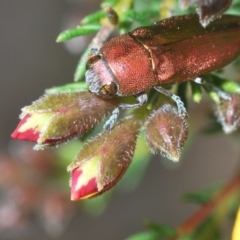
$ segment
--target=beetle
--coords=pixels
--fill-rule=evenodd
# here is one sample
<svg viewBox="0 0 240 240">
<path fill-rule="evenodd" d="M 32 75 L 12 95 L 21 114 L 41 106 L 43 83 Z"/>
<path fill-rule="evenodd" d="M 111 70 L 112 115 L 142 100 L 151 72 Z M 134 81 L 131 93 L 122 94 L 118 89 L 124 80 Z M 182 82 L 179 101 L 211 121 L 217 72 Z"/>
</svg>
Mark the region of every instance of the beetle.
<svg viewBox="0 0 240 240">
<path fill-rule="evenodd" d="M 93 50 L 93 56 L 88 59 L 85 76 L 87 84 L 90 92 L 94 93 L 104 98 L 133 95 L 137 98 L 138 103 L 134 104 L 122 104 L 115 110 L 110 118 L 105 125 L 105 129 L 111 128 L 115 121 L 119 113 L 119 108 L 125 109 L 141 107 L 147 100 L 146 90 L 153 88 L 162 93 L 170 97 L 176 102 L 179 114 L 185 116 L 187 112 L 180 98 L 162 87 L 163 86 L 181 83 L 185 81 L 192 80 L 200 75 L 216 70 L 223 67 L 235 59 L 240 53 L 240 16 L 224 15 L 219 19 L 210 24 L 205 28 L 200 25 L 197 15 L 185 15 L 183 16 L 176 16 L 157 22 L 152 26 L 144 27 L 140 27 L 128 33 L 113 38 L 107 42 L 98 50 Z"/>
</svg>

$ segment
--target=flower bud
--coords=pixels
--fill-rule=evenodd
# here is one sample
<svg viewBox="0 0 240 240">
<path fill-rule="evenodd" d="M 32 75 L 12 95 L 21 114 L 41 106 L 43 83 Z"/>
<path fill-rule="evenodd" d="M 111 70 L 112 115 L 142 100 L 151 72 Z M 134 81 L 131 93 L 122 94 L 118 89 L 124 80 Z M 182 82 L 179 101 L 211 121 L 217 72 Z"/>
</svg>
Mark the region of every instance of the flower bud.
<svg viewBox="0 0 240 240">
<path fill-rule="evenodd" d="M 206 27 L 210 22 L 220 17 L 224 11 L 225 12 L 228 9 L 232 2 L 232 0 L 180 0 L 180 3 L 182 6 L 184 8 L 191 4 L 195 4 L 198 13 L 200 17 L 200 21 L 202 25 L 202 26 Z"/>
<path fill-rule="evenodd" d="M 64 92 L 56 94 L 47 94 L 29 106 L 23 108 L 20 118 L 21 120 L 15 131 L 11 134 L 13 138 L 37 142 L 36 149 L 40 149 L 45 147 L 59 144 L 75 137 L 80 136 L 85 133 L 97 124 L 104 116 L 112 111 L 117 105 L 117 99 L 106 100 L 98 97 L 91 93 L 81 91 L 83 92 Z"/>
<path fill-rule="evenodd" d="M 77 200 L 87 198 L 101 194 L 116 184 L 125 172 L 131 162 L 135 148 L 137 136 L 140 129 L 140 123 L 132 118 L 123 119 L 119 124 L 116 125 L 110 130 L 100 134 L 87 143 L 83 147 L 77 155 L 73 163 L 68 167 L 68 171 L 71 172 L 71 180 L 70 184 L 71 190 L 71 200 Z"/>
<path fill-rule="evenodd" d="M 218 120 L 221 124 L 224 132 L 228 134 L 234 132 L 240 125 L 240 95 L 236 95 L 232 94 L 230 99 L 229 100 L 225 99 L 221 99 L 223 100 L 218 104 L 215 104 L 215 116 L 216 114 Z"/>
<path fill-rule="evenodd" d="M 145 126 L 146 138 L 149 145 L 153 153 L 159 153 L 164 156 L 174 161 L 178 161 L 179 159 L 181 150 L 187 138 L 188 130 L 187 122 L 185 118 L 179 116 L 178 112 L 175 107 L 169 104 L 165 104 L 160 108 L 154 112 L 147 122 Z"/>
</svg>

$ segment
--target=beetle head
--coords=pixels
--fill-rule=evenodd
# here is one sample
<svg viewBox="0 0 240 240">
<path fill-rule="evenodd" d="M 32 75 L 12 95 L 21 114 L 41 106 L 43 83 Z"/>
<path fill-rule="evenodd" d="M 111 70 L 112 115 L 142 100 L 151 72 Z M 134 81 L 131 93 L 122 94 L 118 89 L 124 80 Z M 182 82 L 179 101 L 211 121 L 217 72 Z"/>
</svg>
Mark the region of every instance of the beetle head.
<svg viewBox="0 0 240 240">
<path fill-rule="evenodd" d="M 88 83 L 89 91 L 91 92 L 101 96 L 102 97 L 106 98 L 110 98 L 118 95 L 118 85 L 112 72 L 108 65 L 107 61 L 104 59 L 103 55 L 99 54 L 97 54 L 90 58 L 87 63 L 87 70 L 85 74 L 87 85 Z"/>
</svg>

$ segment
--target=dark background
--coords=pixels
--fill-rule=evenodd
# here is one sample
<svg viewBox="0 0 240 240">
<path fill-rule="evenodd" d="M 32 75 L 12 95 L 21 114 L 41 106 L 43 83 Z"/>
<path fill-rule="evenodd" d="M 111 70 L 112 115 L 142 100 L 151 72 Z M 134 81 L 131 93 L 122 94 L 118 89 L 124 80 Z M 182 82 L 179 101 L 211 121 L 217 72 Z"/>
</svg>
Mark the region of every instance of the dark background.
<svg viewBox="0 0 240 240">
<path fill-rule="evenodd" d="M 196 210 L 198 206 L 180 201 L 182 194 L 187 191 L 200 190 L 214 182 L 229 179 L 235 168 L 239 153 L 239 146 L 231 140 L 231 138 L 222 134 L 207 136 L 198 133 L 200 128 L 204 125 L 204 118 L 200 110 L 205 107 L 212 108 L 208 102 L 200 105 L 191 105 L 189 122 L 191 126 L 190 131 L 190 136 L 184 156 L 178 164 L 173 164 L 169 167 L 157 156 L 152 160 L 138 189 L 130 193 L 116 193 L 106 210 L 101 216 L 93 217 L 83 213 L 74 218 L 67 230 L 60 239 L 75 239 L 88 240 L 97 239 L 102 240 L 109 239 L 120 240 L 136 232 L 144 230 L 143 221 L 152 220 L 176 227 Z M 32 1 L 22 0 L 0 0 L 0 110 L 1 114 L 0 121 L 0 146 L 2 150 L 7 148 L 10 140 L 10 135 L 18 123 L 18 116 L 22 107 L 29 104 L 43 94 L 44 89 L 70 82 L 73 78 L 73 73 L 79 57 L 71 55 L 62 44 L 55 43 L 56 36 L 63 28 L 66 19 L 73 13 L 82 12 L 79 17 L 91 12 L 91 10 L 98 9 L 99 1 L 71 0 Z M 40 227 L 34 236 L 29 237 L 29 239 L 52 239 L 46 236 Z"/>
</svg>

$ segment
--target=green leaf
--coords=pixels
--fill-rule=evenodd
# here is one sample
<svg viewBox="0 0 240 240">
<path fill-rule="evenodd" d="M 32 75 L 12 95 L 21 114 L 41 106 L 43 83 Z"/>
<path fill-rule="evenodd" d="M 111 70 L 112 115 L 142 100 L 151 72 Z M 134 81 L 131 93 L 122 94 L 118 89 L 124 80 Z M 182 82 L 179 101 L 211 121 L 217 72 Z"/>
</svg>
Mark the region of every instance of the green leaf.
<svg viewBox="0 0 240 240">
<path fill-rule="evenodd" d="M 75 83 L 72 83 L 60 86 L 50 88 L 50 89 L 45 90 L 45 92 L 49 94 L 62 92 L 67 91 L 72 91 L 87 90 L 87 87 L 86 82 L 79 82 Z"/>
<path fill-rule="evenodd" d="M 202 204 L 207 203 L 210 198 L 210 196 L 200 193 L 187 193 L 184 195 L 184 199 L 191 202 L 195 202 L 200 203 Z"/>
<path fill-rule="evenodd" d="M 126 240 L 159 240 L 159 237 L 154 235 L 153 233 L 147 232 L 141 232 L 143 233 L 138 233 L 131 236 L 125 239 Z"/>
<path fill-rule="evenodd" d="M 226 92 L 232 93 L 235 94 L 240 94 L 240 87 L 239 83 L 232 81 L 231 80 L 220 77 L 218 75 L 214 74 L 207 74 L 209 75 L 204 75 L 203 78 L 210 83 L 211 83 L 215 86 Z"/>
<path fill-rule="evenodd" d="M 101 27 L 101 25 L 99 24 L 92 25 L 94 24 L 90 25 L 79 26 L 76 28 L 66 30 L 59 34 L 56 41 L 59 42 L 64 42 L 71 39 L 75 37 L 79 37 L 80 36 L 92 34 L 98 32 Z"/>
<path fill-rule="evenodd" d="M 214 102 L 219 103 L 220 103 L 220 97 L 214 90 L 205 88 L 205 89 L 209 96 Z"/>
<path fill-rule="evenodd" d="M 91 49 L 89 46 L 84 52 L 81 57 L 77 65 L 74 75 L 74 81 L 79 81 L 85 74 L 86 68 L 86 64 L 88 57 L 89 53 L 90 54 Z"/>
<path fill-rule="evenodd" d="M 213 79 L 213 80 L 216 84 L 218 86 L 225 91 L 232 93 L 239 94 L 240 94 L 240 87 L 239 83 L 232 81 L 231 81 L 228 79 L 220 78 L 220 77 L 216 75 L 212 75 Z"/>
<path fill-rule="evenodd" d="M 185 82 L 180 84 L 177 86 L 177 94 L 181 99 L 184 104 L 184 105 L 186 109 L 188 108 L 187 95 L 186 97 L 187 91 L 187 84 L 189 83 Z"/>
<path fill-rule="evenodd" d="M 220 231 L 220 224 L 219 219 L 216 218 L 216 215 L 212 215 L 214 216 L 210 216 L 203 221 L 195 230 L 191 236 L 193 240 L 213 240 L 218 240 L 222 239 Z"/>
<path fill-rule="evenodd" d="M 150 221 L 145 224 L 149 231 L 147 232 L 138 233 L 131 236 L 124 240 L 159 240 L 168 238 L 175 237 L 177 236 L 177 232 L 174 228 L 164 225 L 154 222 Z"/>
<path fill-rule="evenodd" d="M 104 0 L 101 5 L 102 6 L 107 6 L 105 5 L 109 6 L 113 6 L 117 4 L 120 0 Z"/>
<path fill-rule="evenodd" d="M 198 103 L 201 101 L 202 97 L 202 90 L 200 85 L 196 83 L 192 82 L 189 83 L 191 84 L 192 96 L 193 100 Z"/>
<path fill-rule="evenodd" d="M 138 22 L 142 25 L 148 25 L 152 24 L 153 18 L 159 16 L 159 11 L 148 11 L 150 10 L 142 11 L 138 12 L 133 10 L 130 10 L 126 12 L 122 18 L 123 19 L 129 20 L 133 20 Z"/>
<path fill-rule="evenodd" d="M 201 204 L 204 204 L 210 201 L 215 194 L 221 189 L 222 185 L 223 184 L 216 184 L 203 190 L 199 192 L 191 192 L 184 194 L 183 198 L 187 201 L 194 202 Z"/>
<path fill-rule="evenodd" d="M 128 33 L 130 30 L 132 25 L 132 21 L 130 20 L 124 20 L 124 22 L 121 18 L 120 20 L 119 29 L 120 36 L 122 34 Z"/>
<path fill-rule="evenodd" d="M 83 25 L 88 24 L 95 22 L 98 22 L 101 18 L 106 17 L 106 13 L 102 10 L 100 10 L 96 12 L 88 15 L 84 17 L 81 21 L 82 26 Z"/>
<path fill-rule="evenodd" d="M 233 1 L 233 2 L 231 6 L 226 12 L 227 14 L 238 15 L 239 15 L 240 9 L 240 2 L 237 0 Z"/>
<path fill-rule="evenodd" d="M 197 240 L 193 237 L 188 235 L 186 236 L 182 236 L 176 240 Z"/>
<path fill-rule="evenodd" d="M 238 83 L 231 81 L 227 80 L 223 80 L 223 78 L 219 83 L 220 88 L 227 92 L 236 94 L 240 94 L 240 87 Z"/>
<path fill-rule="evenodd" d="M 148 229 L 152 232 L 153 232 L 158 235 L 159 238 L 173 237 L 177 235 L 177 233 L 175 229 L 171 227 L 164 225 L 151 221 L 150 221 L 145 224 Z"/>
<path fill-rule="evenodd" d="M 150 2 L 148 1 L 144 1 L 147 2 L 148 5 L 146 5 L 150 8 L 147 8 L 153 11 L 158 11 L 158 17 L 160 13 L 159 12 L 160 3 L 164 1 L 163 0 L 159 1 L 160 0 L 151 0 Z M 178 6 L 178 2 L 177 4 L 176 2 L 175 7 Z"/>
</svg>

